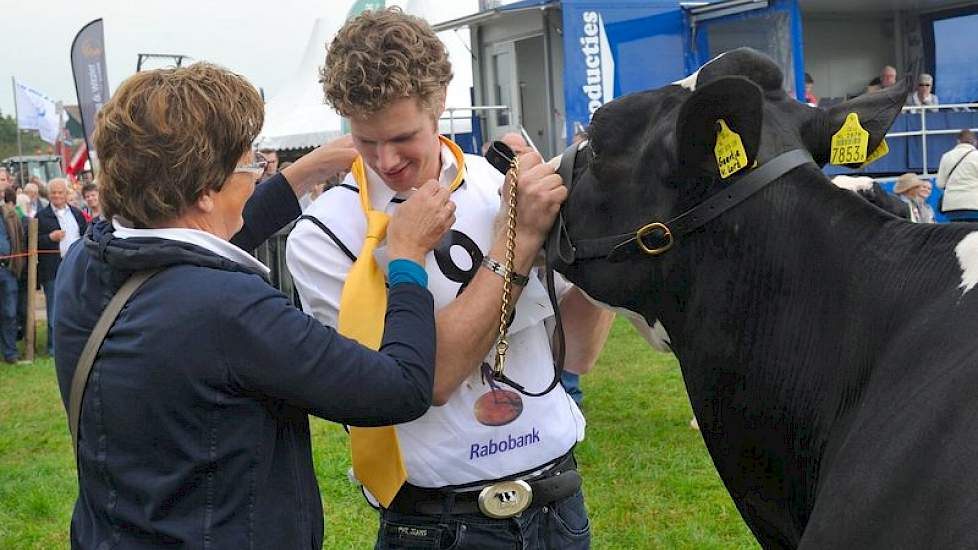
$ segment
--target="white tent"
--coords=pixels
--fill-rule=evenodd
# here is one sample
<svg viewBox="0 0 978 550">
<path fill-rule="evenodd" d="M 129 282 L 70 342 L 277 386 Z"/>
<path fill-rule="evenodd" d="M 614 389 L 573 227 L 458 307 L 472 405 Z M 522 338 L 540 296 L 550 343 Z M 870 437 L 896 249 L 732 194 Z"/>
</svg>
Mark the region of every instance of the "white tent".
<svg viewBox="0 0 978 550">
<path fill-rule="evenodd" d="M 257 147 L 281 150 L 316 147 L 341 134 L 341 118 L 333 109 L 324 103 L 322 88 L 318 81 L 319 70 L 325 59 L 326 47 L 345 20 L 348 3 L 342 3 L 344 9 L 336 9 L 338 16 L 317 19 L 299 64 L 293 74 L 277 93 L 266 102 L 265 123 L 256 141 Z M 472 85 L 472 68 L 468 33 L 446 31 L 438 35 L 447 47 L 453 67 L 454 78 L 448 89 L 446 107 L 462 108 L 471 106 L 469 90 Z M 453 1 L 450 6 L 430 0 L 408 0 L 404 1 L 387 1 L 388 5 L 401 5 L 406 11 L 427 19 L 432 24 L 469 13 L 476 7 L 476 0 Z M 440 132 L 448 134 L 453 130 L 457 133 L 471 132 L 470 111 L 457 111 L 455 123 L 450 123 L 446 113 L 440 122 Z"/>
<path fill-rule="evenodd" d="M 308 42 L 297 69 L 276 95 L 266 102 L 264 126 L 256 142 L 257 147 L 266 147 L 279 150 L 316 147 L 341 134 L 339 115 L 323 102 L 323 92 L 318 80 L 318 72 L 325 58 L 326 45 L 343 23 L 343 17 L 336 17 L 329 20 L 320 18 L 316 20 Z"/>
</svg>

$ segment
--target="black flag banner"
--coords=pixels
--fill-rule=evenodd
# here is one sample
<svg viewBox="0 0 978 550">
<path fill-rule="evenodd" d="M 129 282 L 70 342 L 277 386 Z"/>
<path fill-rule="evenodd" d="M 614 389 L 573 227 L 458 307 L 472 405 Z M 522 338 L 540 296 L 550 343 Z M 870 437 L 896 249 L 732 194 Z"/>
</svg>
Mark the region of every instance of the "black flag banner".
<svg viewBox="0 0 978 550">
<path fill-rule="evenodd" d="M 96 114 L 109 97 L 102 19 L 96 19 L 83 27 L 76 36 L 71 46 L 71 63 L 85 138 L 91 161 L 92 153 L 96 153 L 92 139 Z"/>
</svg>

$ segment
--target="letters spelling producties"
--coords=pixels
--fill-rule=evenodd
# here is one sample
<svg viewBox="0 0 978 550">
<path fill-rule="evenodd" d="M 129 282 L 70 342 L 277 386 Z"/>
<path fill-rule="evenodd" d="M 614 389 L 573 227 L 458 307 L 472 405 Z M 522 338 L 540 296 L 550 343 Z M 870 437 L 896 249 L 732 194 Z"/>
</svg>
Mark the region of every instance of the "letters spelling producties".
<svg viewBox="0 0 978 550">
<path fill-rule="evenodd" d="M 602 70 L 599 20 L 600 16 L 595 11 L 585 11 L 582 15 L 584 35 L 580 39 L 581 49 L 584 59 L 586 68 L 587 84 L 581 88 L 589 100 L 588 105 L 589 118 L 601 107 L 606 99 L 602 84 Z"/>
</svg>

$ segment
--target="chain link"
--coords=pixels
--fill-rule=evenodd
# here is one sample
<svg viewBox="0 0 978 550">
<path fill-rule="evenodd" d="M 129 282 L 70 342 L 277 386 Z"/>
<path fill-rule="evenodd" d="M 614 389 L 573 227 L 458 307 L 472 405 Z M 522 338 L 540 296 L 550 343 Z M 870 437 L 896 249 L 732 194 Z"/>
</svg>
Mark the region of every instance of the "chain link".
<svg viewBox="0 0 978 550">
<path fill-rule="evenodd" d="M 509 188 L 506 234 L 506 249 L 504 263 L 507 274 L 515 274 L 516 225 L 517 185 L 520 171 L 518 157 L 514 156 L 511 162 L 507 177 L 510 183 Z M 499 334 L 496 346 L 496 354 L 493 369 L 493 376 L 497 379 L 502 379 L 504 372 L 507 352 L 509 347 L 507 334 L 508 330 L 508 318 L 511 310 L 512 292 L 512 279 L 510 275 L 503 279 L 503 287 L 500 314 Z"/>
</svg>

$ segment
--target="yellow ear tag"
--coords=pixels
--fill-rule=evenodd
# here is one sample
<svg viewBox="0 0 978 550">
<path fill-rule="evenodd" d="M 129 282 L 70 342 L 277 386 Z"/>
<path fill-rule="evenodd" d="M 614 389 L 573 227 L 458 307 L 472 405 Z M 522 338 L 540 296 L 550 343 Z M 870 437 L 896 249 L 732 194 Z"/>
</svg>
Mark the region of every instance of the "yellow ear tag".
<svg viewBox="0 0 978 550">
<path fill-rule="evenodd" d="M 742 169 L 748 166 L 748 162 L 747 155 L 740 136 L 729 128 L 723 119 L 718 119 L 720 129 L 717 135 L 716 142 L 714 149 L 717 164 L 721 178 L 725 179 Z"/>
<path fill-rule="evenodd" d="M 888 145 L 884 139 L 876 149 L 870 154 L 866 160 L 860 167 L 861 168 L 888 154 L 889 150 Z"/>
<path fill-rule="evenodd" d="M 830 164 L 845 165 L 866 162 L 868 155 L 868 149 L 869 133 L 859 123 L 858 114 L 851 112 L 847 116 L 843 126 L 831 137 L 831 147 Z"/>
</svg>

